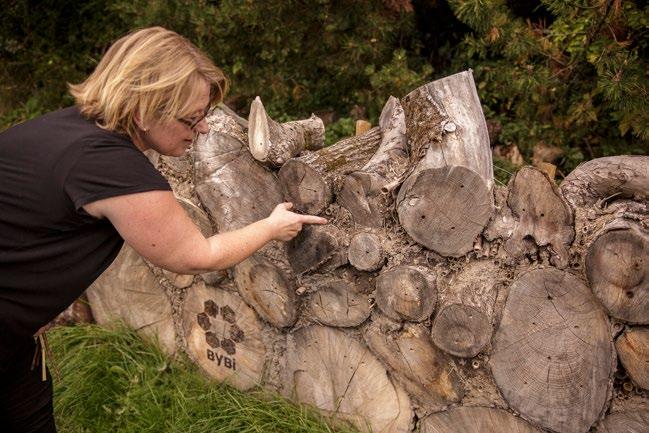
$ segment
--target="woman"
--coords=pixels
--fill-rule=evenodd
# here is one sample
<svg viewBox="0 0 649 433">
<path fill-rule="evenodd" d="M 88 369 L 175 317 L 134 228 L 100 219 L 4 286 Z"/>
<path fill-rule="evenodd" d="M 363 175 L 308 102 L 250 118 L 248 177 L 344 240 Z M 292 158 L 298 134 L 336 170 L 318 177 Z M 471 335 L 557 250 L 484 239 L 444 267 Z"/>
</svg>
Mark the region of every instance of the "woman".
<svg viewBox="0 0 649 433">
<path fill-rule="evenodd" d="M 41 381 L 41 367 L 33 368 L 36 348 L 33 335 L 77 298 L 111 263 L 125 241 L 153 264 L 178 273 L 191 274 L 232 267 L 272 240 L 288 240 L 296 236 L 304 224 L 325 224 L 326 219 L 289 212 L 290 203 L 279 204 L 267 218 L 238 230 L 205 238 L 176 201 L 167 182 L 153 167 L 143 153 L 147 148 L 169 156 L 183 156 L 197 134 L 209 131 L 205 116 L 210 108 L 221 101 L 227 89 L 227 82 L 221 71 L 196 47 L 178 34 L 155 26 L 129 34 L 112 45 L 95 70 L 84 83 L 69 86 L 77 105 L 20 124 L 0 134 L 0 423 L 5 431 L 54 432 L 51 380 Z"/>
</svg>

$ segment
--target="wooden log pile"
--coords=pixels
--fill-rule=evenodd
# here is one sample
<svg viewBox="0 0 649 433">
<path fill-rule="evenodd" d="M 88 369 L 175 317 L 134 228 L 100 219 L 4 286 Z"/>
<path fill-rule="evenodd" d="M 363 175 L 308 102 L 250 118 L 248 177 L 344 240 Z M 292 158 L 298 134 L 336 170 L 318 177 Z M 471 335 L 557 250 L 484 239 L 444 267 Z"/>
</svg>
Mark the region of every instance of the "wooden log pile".
<svg viewBox="0 0 649 433">
<path fill-rule="evenodd" d="M 331 221 L 327 226 L 307 227 L 290 243 L 273 242 L 231 270 L 195 276 L 172 275 L 146 263 L 128 248 L 87 293 L 98 322 L 118 318 L 158 338 L 169 352 L 185 351 L 210 377 L 244 390 L 260 386 L 352 423 L 358 430 L 377 433 L 442 432 L 647 432 L 649 415 L 649 168 L 649 156 L 605 157 L 582 164 L 559 185 L 542 170 L 524 166 L 505 187 L 494 182 L 488 133 L 470 70 L 423 85 L 401 99 L 390 97 L 375 128 L 322 148 L 323 125 L 316 117 L 284 124 L 272 121 L 257 98 L 246 121 L 223 106 L 209 115 L 210 132 L 198 138 L 190 155 L 180 158 L 152 157 L 152 161 L 167 176 L 179 200 L 206 235 L 243 226 L 264 217 L 280 202 L 292 201 L 298 211 L 322 215 Z"/>
</svg>

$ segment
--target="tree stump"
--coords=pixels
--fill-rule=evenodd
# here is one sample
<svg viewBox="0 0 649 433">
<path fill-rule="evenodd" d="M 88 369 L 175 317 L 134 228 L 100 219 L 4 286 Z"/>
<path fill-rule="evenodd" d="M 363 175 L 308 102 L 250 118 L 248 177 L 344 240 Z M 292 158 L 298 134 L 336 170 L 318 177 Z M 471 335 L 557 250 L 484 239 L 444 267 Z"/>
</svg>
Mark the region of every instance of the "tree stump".
<svg viewBox="0 0 649 433">
<path fill-rule="evenodd" d="M 642 328 L 638 327 L 629 329 L 616 339 L 615 346 L 620 360 L 632 381 L 641 388 L 649 390 L 649 328 Z"/>
<path fill-rule="evenodd" d="M 431 271 L 419 266 L 400 266 L 380 274 L 376 281 L 376 302 L 381 311 L 392 320 L 420 322 L 429 318 L 434 310 L 437 300 L 437 292 L 435 278 Z"/>
<path fill-rule="evenodd" d="M 415 400 L 417 406 L 423 409 L 424 413 L 440 410 L 452 403 L 459 401 L 463 395 L 463 389 L 458 377 L 454 370 L 450 357 L 431 344 L 427 330 L 423 325 L 406 324 L 402 330 L 393 335 L 383 333 L 378 325 L 369 326 L 364 335 L 365 340 L 370 348 L 388 368 L 392 377 L 395 377 Z"/>
<path fill-rule="evenodd" d="M 115 260 L 103 274 L 88 288 L 86 292 L 92 311 L 93 316 L 98 324 L 108 324 L 118 321 L 122 321 L 146 337 L 158 342 L 166 354 L 173 355 L 176 351 L 176 335 L 172 315 L 172 308 L 170 300 L 149 267 L 139 255 L 129 246 L 125 244 Z"/>
<path fill-rule="evenodd" d="M 189 354 L 202 369 L 211 377 L 221 382 L 225 382 L 241 390 L 246 390 L 261 384 L 267 350 L 261 338 L 263 326 L 251 308 L 235 293 L 218 288 L 208 287 L 199 282 L 190 289 L 184 304 L 182 324 Z"/>
<path fill-rule="evenodd" d="M 268 116 L 260 98 L 256 97 L 251 106 L 248 122 L 248 132 L 250 151 L 251 155 L 258 161 L 273 166 L 280 166 L 292 157 L 298 155 L 303 149 L 315 150 L 323 147 L 324 143 L 325 129 L 322 120 L 314 114 L 308 119 L 283 123 L 277 123 Z"/>
<path fill-rule="evenodd" d="M 589 247 L 586 257 L 586 273 L 593 292 L 613 317 L 632 323 L 649 324 L 649 234 L 637 224 L 627 220 L 615 220 L 604 227 Z"/>
<path fill-rule="evenodd" d="M 497 295 L 497 268 L 491 261 L 471 262 L 457 275 L 453 276 L 443 289 L 439 289 L 440 304 L 434 320 L 431 333 L 434 343 L 446 352 L 459 357 L 475 357 L 489 342 L 493 333 L 494 305 Z"/>
<path fill-rule="evenodd" d="M 512 284 L 499 328 L 494 338 L 491 365 L 494 378 L 504 397 L 514 410 L 545 428 L 566 433 L 586 432 L 605 410 L 611 387 L 610 379 L 615 361 L 613 355 L 608 319 L 588 288 L 577 278 L 569 273 L 550 268 L 529 271 L 520 277 Z"/>
<path fill-rule="evenodd" d="M 287 391 L 290 396 L 300 402 L 314 406 L 328 413 L 350 421 L 361 431 L 377 433 L 405 433 L 411 430 L 412 411 L 408 397 L 402 389 L 390 380 L 383 365 L 372 355 L 368 349 L 342 332 L 331 328 L 315 325 L 300 329 L 289 336 L 286 355 Z"/>
<path fill-rule="evenodd" d="M 599 200 L 613 196 L 617 198 L 632 198 L 636 200 L 647 200 L 649 196 L 649 156 L 630 155 L 599 158 L 582 163 L 565 178 L 560 188 L 565 198 L 576 207 L 590 206 Z"/>
<path fill-rule="evenodd" d="M 198 137 L 194 147 L 195 181 L 197 194 L 220 230 L 226 231 L 238 229 L 268 216 L 276 205 L 282 202 L 281 191 L 274 176 L 254 160 L 241 140 L 246 135 L 238 124 L 219 110 L 215 110 L 207 122 L 220 126 L 211 128 L 209 133 Z M 287 327 L 296 321 L 296 300 L 290 267 L 285 251 L 279 242 L 273 241 L 234 268 L 234 278 L 238 291 L 247 303 L 252 306 L 263 319 L 278 327 Z"/>
<path fill-rule="evenodd" d="M 400 188 L 396 203 L 400 224 L 415 241 L 444 256 L 460 256 L 472 250 L 474 242 L 485 226 L 493 211 L 493 174 L 491 152 L 486 124 L 475 88 L 471 71 L 466 71 L 433 82 L 419 88 L 402 99 L 412 160 L 422 158 Z"/>
<path fill-rule="evenodd" d="M 640 411 L 620 412 L 608 415 L 602 422 L 597 429 L 597 433 L 649 433 L 649 410 Z"/>
<path fill-rule="evenodd" d="M 541 431 L 525 421 L 512 415 L 501 409 L 482 407 L 457 407 L 445 412 L 436 413 L 425 418 L 421 422 L 421 433 L 532 433 L 542 433 Z"/>
</svg>

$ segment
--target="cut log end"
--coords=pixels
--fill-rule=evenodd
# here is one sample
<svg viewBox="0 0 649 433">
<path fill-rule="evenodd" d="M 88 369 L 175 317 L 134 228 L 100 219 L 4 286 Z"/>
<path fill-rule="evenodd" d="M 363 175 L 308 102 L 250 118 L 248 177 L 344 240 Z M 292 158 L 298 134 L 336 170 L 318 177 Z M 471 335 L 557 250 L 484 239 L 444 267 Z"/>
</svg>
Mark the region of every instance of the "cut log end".
<svg viewBox="0 0 649 433">
<path fill-rule="evenodd" d="M 332 194 L 331 189 L 324 180 L 323 177 L 307 164 L 299 160 L 291 159 L 280 168 L 278 175 L 282 188 L 285 200 L 293 203 L 296 210 L 309 214 L 317 215 L 325 210 L 332 200 Z"/>
<path fill-rule="evenodd" d="M 615 344 L 617 352 L 623 365 L 631 379 L 641 388 L 649 390 L 649 328 L 633 328 L 628 330 L 617 339 Z"/>
<path fill-rule="evenodd" d="M 415 177 L 411 176 L 402 186 L 397 201 L 397 207 L 400 223 L 414 240 L 428 248 L 444 256 L 460 256 L 472 250 L 475 239 L 481 232 L 492 214 L 493 206 L 492 195 L 482 177 L 467 168 L 457 167 L 425 170 Z"/>
<path fill-rule="evenodd" d="M 348 252 L 349 263 L 357 269 L 363 271 L 376 271 L 384 264 L 384 254 L 379 236 L 369 233 L 359 233 L 352 238 Z"/>
<path fill-rule="evenodd" d="M 256 97 L 251 106 L 249 118 L 249 126 L 248 135 L 250 152 L 255 159 L 263 162 L 268 160 L 270 143 L 269 120 L 262 102 L 259 97 Z"/>
<path fill-rule="evenodd" d="M 350 283 L 344 280 L 335 280 L 326 283 L 315 293 L 311 296 L 308 302 L 307 307 L 311 316 L 318 322 L 325 325 L 339 327 L 347 327 L 358 326 L 369 317 L 371 309 L 371 304 L 368 294 L 359 293 L 351 287 Z"/>
<path fill-rule="evenodd" d="M 383 273 L 376 280 L 376 302 L 380 309 L 385 315 L 394 320 L 402 320 L 418 322 L 425 320 L 431 315 L 436 303 L 437 295 L 434 279 L 415 267 L 401 266 Z"/>
<path fill-rule="evenodd" d="M 629 224 L 626 228 L 607 230 L 594 241 L 589 248 L 586 258 L 586 273 L 593 292 L 600 300 L 612 316 L 622 320 L 634 323 L 649 324 L 649 235 L 639 228 Z"/>
<path fill-rule="evenodd" d="M 473 307 L 459 304 L 451 304 L 441 309 L 437 314 L 433 324 L 432 333 L 433 340 L 437 346 L 448 353 L 459 357 L 463 357 L 467 358 L 476 356 L 489 341 L 492 334 L 492 327 L 489 319 L 484 313 Z"/>
<path fill-rule="evenodd" d="M 421 425 L 421 433 L 499 433 L 503 432 L 530 433 L 540 433 L 542 431 L 525 421 L 512 415 L 506 411 L 501 409 L 482 407 L 458 407 L 445 412 L 437 413 L 429 416 L 423 419 Z"/>
</svg>

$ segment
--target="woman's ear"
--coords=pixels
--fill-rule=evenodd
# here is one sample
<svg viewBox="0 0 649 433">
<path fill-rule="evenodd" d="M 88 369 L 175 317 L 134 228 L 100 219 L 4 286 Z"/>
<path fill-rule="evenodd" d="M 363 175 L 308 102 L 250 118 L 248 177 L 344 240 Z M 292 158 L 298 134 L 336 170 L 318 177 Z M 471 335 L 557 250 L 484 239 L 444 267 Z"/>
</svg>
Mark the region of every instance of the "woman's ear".
<svg viewBox="0 0 649 433">
<path fill-rule="evenodd" d="M 145 126 L 143 121 L 142 120 L 142 116 L 140 112 L 136 111 L 134 114 L 134 121 L 136 125 L 142 132 L 147 133 L 149 129 Z"/>
</svg>

